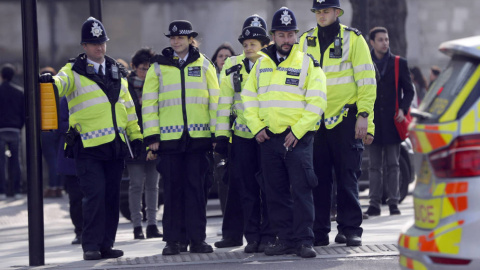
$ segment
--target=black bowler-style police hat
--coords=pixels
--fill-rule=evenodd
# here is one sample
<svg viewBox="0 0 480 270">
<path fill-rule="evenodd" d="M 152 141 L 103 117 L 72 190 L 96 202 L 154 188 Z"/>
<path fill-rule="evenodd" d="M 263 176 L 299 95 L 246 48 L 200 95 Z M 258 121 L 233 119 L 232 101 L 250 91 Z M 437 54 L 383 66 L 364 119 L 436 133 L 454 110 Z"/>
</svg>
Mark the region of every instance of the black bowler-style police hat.
<svg viewBox="0 0 480 270">
<path fill-rule="evenodd" d="M 339 0 L 313 0 L 313 5 L 311 11 L 314 12 L 317 10 L 325 9 L 330 8 L 336 8 L 340 10 L 341 11 L 339 16 L 342 16 L 344 12 L 343 9 L 341 9 Z"/>
<path fill-rule="evenodd" d="M 265 20 L 263 18 L 256 14 L 249 16 L 245 21 L 242 28 L 243 29 L 247 27 L 253 26 L 254 27 L 260 27 L 266 30 L 267 30 L 267 24 Z"/>
<path fill-rule="evenodd" d="M 187 36 L 195 38 L 198 34 L 198 33 L 193 31 L 193 29 L 192 25 L 189 21 L 183 20 L 175 20 L 170 23 L 169 28 L 168 27 L 169 32 L 164 34 L 166 37 L 177 36 Z"/>
<path fill-rule="evenodd" d="M 268 44 L 270 41 L 266 31 L 267 27 L 265 20 L 258 15 L 255 14 L 247 18 L 244 23 L 243 26 L 242 34 L 240 35 L 238 39 L 241 44 L 243 44 L 243 41 L 249 39 L 256 39 L 260 41 L 260 42 L 264 44 Z"/>
<path fill-rule="evenodd" d="M 83 24 L 82 26 L 81 39 L 81 44 L 85 43 L 89 43 L 100 44 L 105 42 L 109 40 L 105 29 L 102 23 L 98 20 L 93 17 L 89 17 Z"/>
<path fill-rule="evenodd" d="M 282 31 L 294 31 L 298 32 L 299 31 L 294 13 L 289 9 L 286 7 L 282 7 L 278 11 L 277 10 L 273 16 L 272 23 L 272 27 L 270 31 L 272 33 L 277 30 Z"/>
</svg>

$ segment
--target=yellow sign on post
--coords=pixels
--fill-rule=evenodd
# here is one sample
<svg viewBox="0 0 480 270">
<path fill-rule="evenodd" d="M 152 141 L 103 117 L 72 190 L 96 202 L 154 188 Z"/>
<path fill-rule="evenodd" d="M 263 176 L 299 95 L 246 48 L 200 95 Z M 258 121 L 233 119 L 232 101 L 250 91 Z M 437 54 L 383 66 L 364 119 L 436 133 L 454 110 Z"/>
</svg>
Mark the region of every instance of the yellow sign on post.
<svg viewBox="0 0 480 270">
<path fill-rule="evenodd" d="M 41 127 L 42 131 L 54 130 L 58 129 L 58 95 L 52 83 L 40 83 L 40 96 L 41 118 Z"/>
</svg>

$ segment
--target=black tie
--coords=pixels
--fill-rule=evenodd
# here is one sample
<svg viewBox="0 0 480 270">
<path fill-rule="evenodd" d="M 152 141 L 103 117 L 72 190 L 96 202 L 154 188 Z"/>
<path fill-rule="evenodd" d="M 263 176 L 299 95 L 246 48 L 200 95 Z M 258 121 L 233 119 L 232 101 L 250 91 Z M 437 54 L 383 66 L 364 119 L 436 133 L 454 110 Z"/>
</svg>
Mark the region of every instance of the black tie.
<svg viewBox="0 0 480 270">
<path fill-rule="evenodd" d="M 282 57 L 279 58 L 279 63 L 282 63 L 285 59 Z"/>
<path fill-rule="evenodd" d="M 102 65 L 99 65 L 98 73 L 97 73 L 103 80 L 104 74 Z"/>
<path fill-rule="evenodd" d="M 185 62 L 186 61 L 182 59 L 180 60 L 179 61 L 179 67 L 182 67 Z"/>
</svg>

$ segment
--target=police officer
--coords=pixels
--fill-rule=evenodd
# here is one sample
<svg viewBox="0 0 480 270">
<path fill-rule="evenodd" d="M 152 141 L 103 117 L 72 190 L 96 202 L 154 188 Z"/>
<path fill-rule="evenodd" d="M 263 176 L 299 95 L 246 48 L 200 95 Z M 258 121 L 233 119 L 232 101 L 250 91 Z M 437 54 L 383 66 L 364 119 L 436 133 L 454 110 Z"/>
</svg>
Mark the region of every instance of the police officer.
<svg viewBox="0 0 480 270">
<path fill-rule="evenodd" d="M 83 203 L 83 222 L 82 244 L 85 260 L 95 260 L 103 258 L 116 258 L 122 256 L 124 251 L 113 249 L 119 218 L 119 188 L 124 165 L 124 158 L 129 151 L 126 144 L 130 139 L 134 154 L 140 151 L 142 135 L 138 126 L 134 104 L 128 90 L 128 85 L 120 66 L 114 59 L 106 56 L 106 43 L 109 39 L 102 23 L 91 16 L 83 24 L 81 34 L 81 43 L 85 52 L 81 54 L 65 65 L 55 77 L 48 74 L 40 76 L 40 82 L 54 82 L 61 96 L 66 96 L 70 113 L 69 121 L 70 129 L 68 133 L 67 143 L 73 150 L 73 154 L 75 158 L 76 170 L 84 196 Z"/>
<path fill-rule="evenodd" d="M 303 51 L 313 55 L 320 63 L 327 77 L 327 95 L 328 105 L 321 123 L 320 129 L 315 138 L 314 151 L 314 159 L 315 171 L 319 180 L 319 186 L 314 189 L 315 211 L 315 245 L 323 246 L 329 244 L 328 234 L 331 230 L 330 211 L 333 177 L 331 172 L 334 168 L 337 184 L 337 219 L 339 233 L 335 239 L 336 242 L 345 243 L 349 246 L 361 246 L 362 227 L 362 215 L 358 195 L 358 183 L 362 154 L 364 147 L 362 139 L 370 143 L 373 139 L 374 130 L 373 119 L 373 107 L 376 95 L 375 71 L 367 44 L 359 31 L 341 24 L 338 19 L 343 13 L 338 0 L 314 0 L 312 10 L 315 14 L 318 26 L 304 33 L 300 39 L 300 46 Z"/>
<path fill-rule="evenodd" d="M 217 115 L 216 134 L 217 142 L 215 150 L 226 154 L 230 138 L 232 138 L 231 155 L 230 159 L 232 171 L 227 200 L 227 205 L 223 220 L 222 230 L 224 239 L 214 244 L 218 247 L 223 247 L 229 242 L 240 243 L 244 234 L 248 244 L 243 251 L 247 253 L 264 252 L 265 248 L 274 242 L 275 236 L 270 225 L 267 212 L 265 194 L 261 189 L 258 181 L 263 182 L 260 172 L 259 146 L 249 128 L 243 114 L 243 106 L 240 94 L 254 64 L 260 56 L 258 52 L 267 46 L 270 40 L 267 36 L 265 20 L 256 14 L 247 18 L 244 23 L 242 33 L 238 39 L 244 49 L 243 54 L 231 57 L 226 60 L 220 76 L 221 88 Z M 230 213 L 231 209 L 230 205 L 240 205 L 244 217 L 238 218 L 236 213 Z M 239 220 L 243 220 L 243 224 L 239 224 L 240 228 L 240 242 L 237 235 L 232 235 L 231 229 L 237 227 L 233 224 L 238 224 Z"/>
<path fill-rule="evenodd" d="M 208 253 L 213 252 L 212 247 L 205 242 L 206 234 L 206 217 L 204 181 L 208 163 L 206 157 L 206 152 L 213 149 L 212 140 L 215 130 L 215 117 L 218 100 L 219 88 L 215 68 L 209 59 L 199 52 L 194 39 L 197 35 L 190 22 L 182 20 L 170 22 L 169 31 L 166 35 L 170 40 L 171 47 L 164 49 L 161 54 L 153 57 L 145 79 L 142 109 L 145 143 L 154 151 L 160 151 L 160 160 L 157 165 L 157 169 L 161 174 L 164 181 L 164 213 L 162 221 L 166 245 L 162 252 L 163 255 L 174 255 L 186 250 L 180 248 L 180 243 L 190 239 L 190 253 Z M 186 235 L 181 229 L 186 229 Z"/>
<path fill-rule="evenodd" d="M 326 107 L 326 78 L 316 61 L 296 47 L 298 29 L 294 13 L 286 7 L 281 7 L 273 16 L 271 32 L 274 44 L 261 51 L 261 58 L 257 60 L 246 83 L 241 95 L 248 127 L 260 145 L 262 170 L 264 178 L 267 203 L 271 225 L 277 236 L 276 244 L 265 249 L 265 255 L 278 255 L 294 253 L 304 258 L 311 258 L 317 256 L 312 247 L 314 238 L 312 229 L 314 217 L 312 190 L 317 184 L 317 178 L 313 170 L 313 141 L 316 125 Z"/>
</svg>

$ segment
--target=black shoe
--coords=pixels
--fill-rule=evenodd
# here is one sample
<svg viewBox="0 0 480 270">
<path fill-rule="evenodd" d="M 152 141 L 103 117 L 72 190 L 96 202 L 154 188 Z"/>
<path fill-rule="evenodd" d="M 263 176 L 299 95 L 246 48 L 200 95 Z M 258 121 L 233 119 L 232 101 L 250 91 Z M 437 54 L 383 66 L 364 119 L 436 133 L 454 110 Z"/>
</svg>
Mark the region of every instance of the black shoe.
<svg viewBox="0 0 480 270">
<path fill-rule="evenodd" d="M 365 213 L 366 214 L 369 216 L 379 216 L 381 212 L 382 211 L 378 208 L 370 205 Z"/>
<path fill-rule="evenodd" d="M 314 242 L 314 246 L 325 246 L 329 245 L 329 236 L 327 235 L 325 235 L 319 238 L 316 238 Z"/>
<path fill-rule="evenodd" d="M 148 225 L 146 229 L 146 237 L 149 238 L 159 238 L 163 236 L 163 235 L 158 229 L 157 225 Z"/>
<path fill-rule="evenodd" d="M 83 259 L 86 260 L 98 260 L 102 258 L 100 251 L 85 251 L 83 255 Z"/>
<path fill-rule="evenodd" d="M 180 254 L 180 250 L 179 243 L 177 242 L 167 242 L 165 247 L 164 248 L 162 252 L 162 255 L 175 255 Z"/>
<path fill-rule="evenodd" d="M 228 238 L 222 238 L 221 240 L 214 243 L 214 246 L 218 248 L 222 248 L 231 247 L 241 246 L 243 245 L 243 241 L 241 240 L 235 240 Z"/>
<path fill-rule="evenodd" d="M 106 249 L 108 250 L 101 251 L 101 257 L 104 258 L 116 258 L 121 257 L 125 254 L 124 253 L 122 250 L 112 249 Z"/>
<path fill-rule="evenodd" d="M 269 247 L 273 246 L 273 243 L 268 241 L 269 242 L 262 242 L 258 245 L 257 252 L 260 253 L 264 253 L 265 249 Z"/>
<path fill-rule="evenodd" d="M 346 246 L 362 246 L 362 240 L 360 236 L 357 236 L 354 235 L 346 237 Z"/>
<path fill-rule="evenodd" d="M 317 255 L 315 251 L 311 245 L 306 245 L 302 244 L 301 246 L 297 248 L 296 255 L 303 258 L 313 258 Z"/>
<path fill-rule="evenodd" d="M 72 241 L 71 244 L 73 245 L 77 245 L 82 243 L 82 239 L 81 235 L 77 235 Z"/>
<path fill-rule="evenodd" d="M 134 232 L 133 230 L 134 238 L 135 239 L 145 239 L 145 237 L 143 233 L 142 227 L 140 226 L 136 227 L 134 227 Z"/>
<path fill-rule="evenodd" d="M 179 243 L 179 251 L 182 252 L 187 252 L 188 250 L 188 243 Z"/>
<path fill-rule="evenodd" d="M 258 249 L 259 245 L 257 241 L 253 241 L 253 242 L 247 244 L 245 248 L 244 247 L 244 252 L 247 253 L 254 253 L 258 252 Z"/>
<path fill-rule="evenodd" d="M 397 205 L 389 205 L 390 216 L 391 215 L 401 215 L 401 214 L 400 210 L 399 210 Z"/>
<path fill-rule="evenodd" d="M 190 253 L 212 253 L 213 251 L 213 249 L 211 245 L 209 245 L 205 242 L 201 242 L 197 243 L 191 243 L 190 246 Z"/>
<path fill-rule="evenodd" d="M 295 253 L 295 249 L 294 248 L 283 243 L 280 243 L 278 242 L 273 245 L 264 249 L 266 250 L 264 251 L 265 255 L 270 256 L 276 255 L 293 254 Z"/>
<path fill-rule="evenodd" d="M 347 240 L 344 234 L 342 233 L 338 233 L 335 238 L 335 242 L 338 243 L 343 244 L 347 242 Z"/>
</svg>

